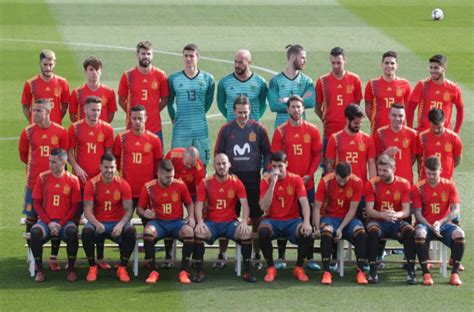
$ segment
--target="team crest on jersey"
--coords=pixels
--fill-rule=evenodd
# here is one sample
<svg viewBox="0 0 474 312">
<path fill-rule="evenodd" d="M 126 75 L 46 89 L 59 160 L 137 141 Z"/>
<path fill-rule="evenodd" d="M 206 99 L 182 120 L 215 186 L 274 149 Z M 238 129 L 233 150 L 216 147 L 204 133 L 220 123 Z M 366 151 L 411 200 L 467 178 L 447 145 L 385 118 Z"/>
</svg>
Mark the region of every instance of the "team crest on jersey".
<svg viewBox="0 0 474 312">
<path fill-rule="evenodd" d="M 257 86 L 255 85 L 251 85 L 251 90 L 252 92 L 256 92 L 257 88 Z"/>
<path fill-rule="evenodd" d="M 448 200 L 448 196 L 446 192 L 444 190 L 441 194 L 441 199 L 443 202 L 447 202 Z"/>
<path fill-rule="evenodd" d="M 348 188 L 346 191 L 346 197 L 348 198 L 352 198 L 353 194 L 353 190 L 352 188 Z"/>
<path fill-rule="evenodd" d="M 54 90 L 54 95 L 55 97 L 59 97 L 61 94 L 61 89 L 58 87 L 57 86 Z"/>
<path fill-rule="evenodd" d="M 452 144 L 448 142 L 449 143 L 446 143 L 444 148 L 445 150 L 445 152 L 452 152 Z"/>
<path fill-rule="evenodd" d="M 104 96 L 103 95 L 101 99 L 102 103 L 102 107 L 105 107 L 107 104 L 107 98 Z"/>
<path fill-rule="evenodd" d="M 256 140 L 256 133 L 252 131 L 252 132 L 249 133 L 249 138 L 247 139 L 251 142 L 255 142 Z"/>
<path fill-rule="evenodd" d="M 347 94 L 351 94 L 353 92 L 354 88 L 354 86 L 352 85 L 347 85 L 346 88 L 346 92 Z"/>
<path fill-rule="evenodd" d="M 187 174 L 185 177 L 186 182 L 193 182 L 194 180 L 194 176 L 191 174 Z"/>
<path fill-rule="evenodd" d="M 287 186 L 286 192 L 287 190 L 287 195 L 291 196 L 292 195 L 294 194 L 294 191 L 292 186 Z"/>
<path fill-rule="evenodd" d="M 401 198 L 401 193 L 397 190 L 394 194 L 394 199 L 395 201 L 399 201 Z"/>
<path fill-rule="evenodd" d="M 446 101 L 450 101 L 451 97 L 450 93 L 449 92 L 445 92 L 443 95 L 443 100 Z"/>
<path fill-rule="evenodd" d="M 299 83 L 298 81 L 297 86 L 298 89 L 302 87 L 302 83 L 300 81 Z"/>
<path fill-rule="evenodd" d="M 173 192 L 172 195 L 172 200 L 173 202 L 177 202 L 179 199 L 179 195 L 175 192 Z"/>
<path fill-rule="evenodd" d="M 403 90 L 400 88 L 396 88 L 396 96 L 399 97 L 403 96 Z"/>
<path fill-rule="evenodd" d="M 115 190 L 113 194 L 113 200 L 120 200 L 121 196 L 121 193 L 117 190 Z"/>
<path fill-rule="evenodd" d="M 156 90 L 157 88 L 158 90 L 158 82 L 155 80 L 153 80 L 151 84 L 151 88 Z"/>
<path fill-rule="evenodd" d="M 231 199 L 235 197 L 235 194 L 233 190 L 229 190 L 227 196 L 230 200 Z"/>
<path fill-rule="evenodd" d="M 304 137 L 304 143 L 310 143 L 311 139 L 310 135 L 309 134 L 305 134 Z"/>
<path fill-rule="evenodd" d="M 71 191 L 71 188 L 67 185 L 65 186 L 64 186 L 63 190 L 63 194 L 65 195 L 69 195 Z"/>
<path fill-rule="evenodd" d="M 59 138 L 55 135 L 54 134 L 51 138 L 51 144 L 53 145 L 57 145 L 59 142 Z"/>
<path fill-rule="evenodd" d="M 407 139 L 404 139 L 403 142 L 403 148 L 408 148 L 410 143 L 411 142 Z"/>
<path fill-rule="evenodd" d="M 363 152 L 363 150 L 364 152 L 366 148 L 365 143 L 361 142 L 359 144 L 359 151 Z"/>
<path fill-rule="evenodd" d="M 147 143 L 144 145 L 144 152 L 148 153 L 149 152 L 151 151 L 151 144 Z"/>
<path fill-rule="evenodd" d="M 99 133 L 97 138 L 98 142 L 104 142 L 104 136 L 105 136 L 103 132 L 101 132 Z"/>
</svg>

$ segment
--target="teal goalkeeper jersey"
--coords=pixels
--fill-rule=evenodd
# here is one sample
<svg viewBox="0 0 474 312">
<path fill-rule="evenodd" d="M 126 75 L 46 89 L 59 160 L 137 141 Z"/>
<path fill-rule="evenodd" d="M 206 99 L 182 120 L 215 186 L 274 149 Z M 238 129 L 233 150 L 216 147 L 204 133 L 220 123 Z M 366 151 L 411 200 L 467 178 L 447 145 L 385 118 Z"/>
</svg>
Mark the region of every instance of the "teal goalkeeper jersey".
<svg viewBox="0 0 474 312">
<path fill-rule="evenodd" d="M 271 111 L 277 113 L 275 124 L 275 129 L 281 124 L 288 120 L 287 105 L 286 103 L 280 103 L 278 98 L 284 98 L 296 95 L 303 97 L 305 93 L 311 94 L 310 96 L 304 99 L 304 105 L 305 109 L 314 108 L 316 95 L 314 83 L 310 77 L 301 72 L 300 71 L 294 79 L 289 79 L 283 72 L 276 75 L 270 80 L 268 94 L 268 100 Z M 303 115 L 304 119 L 305 115 Z"/>
<path fill-rule="evenodd" d="M 199 139 L 208 137 L 208 125 L 206 117 L 206 113 L 210 108 L 213 101 L 215 86 L 214 77 L 210 74 L 201 70 L 194 78 L 190 78 L 182 71 L 171 74 L 168 79 L 169 87 L 169 97 L 168 110 L 170 117 L 173 122 L 173 139 Z"/>
<path fill-rule="evenodd" d="M 250 102 L 251 109 L 249 118 L 252 120 L 259 120 L 263 114 L 266 108 L 267 86 L 264 78 L 254 73 L 246 80 L 242 81 L 236 78 L 234 72 L 220 79 L 218 86 L 217 95 L 217 104 L 220 111 L 228 122 L 235 119 L 233 108 L 234 101 L 237 96 L 242 95 L 246 96 Z"/>
</svg>

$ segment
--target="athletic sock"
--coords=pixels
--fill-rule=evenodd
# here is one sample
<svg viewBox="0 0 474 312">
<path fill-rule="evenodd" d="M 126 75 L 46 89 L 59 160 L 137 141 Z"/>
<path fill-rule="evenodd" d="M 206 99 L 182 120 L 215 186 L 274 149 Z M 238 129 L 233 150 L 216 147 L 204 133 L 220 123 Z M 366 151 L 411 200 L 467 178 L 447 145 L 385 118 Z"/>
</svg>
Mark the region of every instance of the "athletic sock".
<svg viewBox="0 0 474 312">
<path fill-rule="evenodd" d="M 465 245 L 465 239 L 463 238 L 457 238 L 453 240 L 452 247 L 451 246 L 453 262 L 452 269 L 452 273 L 457 273 L 459 272 L 459 268 L 464 253 Z"/>
<path fill-rule="evenodd" d="M 333 245 L 333 233 L 329 231 L 323 231 L 321 234 L 321 241 L 320 245 L 322 262 L 324 271 L 330 271 L 330 266 L 332 249 Z"/>
<path fill-rule="evenodd" d="M 184 237 L 183 240 L 182 257 L 181 270 L 183 270 L 188 271 L 189 265 L 189 260 L 193 251 L 194 245 L 194 238 L 192 237 Z"/>
</svg>

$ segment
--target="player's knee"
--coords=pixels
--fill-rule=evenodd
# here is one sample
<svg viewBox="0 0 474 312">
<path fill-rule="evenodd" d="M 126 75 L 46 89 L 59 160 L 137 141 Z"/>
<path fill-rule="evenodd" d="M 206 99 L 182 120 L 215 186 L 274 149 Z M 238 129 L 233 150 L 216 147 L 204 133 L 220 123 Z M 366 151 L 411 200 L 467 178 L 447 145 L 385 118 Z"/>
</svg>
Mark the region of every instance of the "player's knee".
<svg viewBox="0 0 474 312">
<path fill-rule="evenodd" d="M 415 231 L 415 239 L 426 239 L 427 233 L 425 229 L 417 228 Z"/>
<path fill-rule="evenodd" d="M 25 220 L 25 223 L 28 224 L 32 224 L 36 223 L 37 219 L 36 217 L 31 216 L 27 216 Z"/>
<path fill-rule="evenodd" d="M 38 226 L 34 226 L 30 231 L 30 236 L 32 240 L 40 240 L 42 239 L 44 234 L 43 235 L 43 230 Z"/>
<path fill-rule="evenodd" d="M 123 235 L 128 238 L 133 239 L 137 238 L 136 237 L 136 231 L 135 227 L 131 226 L 127 227 L 123 230 Z"/>
<path fill-rule="evenodd" d="M 463 239 L 465 238 L 465 234 L 463 230 L 459 228 L 458 228 L 454 231 L 453 231 L 452 235 L 452 239 L 455 240 L 459 239 Z"/>
<path fill-rule="evenodd" d="M 157 235 L 157 232 L 155 227 L 150 225 L 146 225 L 144 231 L 144 240 L 152 240 L 156 239 Z"/>
<path fill-rule="evenodd" d="M 334 228 L 330 225 L 324 225 L 321 232 L 325 232 L 324 231 L 332 233 L 334 232 Z"/>
<path fill-rule="evenodd" d="M 78 229 L 76 225 L 73 225 L 71 224 L 67 226 L 65 230 L 65 236 L 68 241 L 75 240 L 79 239 L 78 238 Z"/>
<path fill-rule="evenodd" d="M 367 230 L 368 236 L 377 236 L 377 237 L 381 234 L 381 230 L 379 225 L 375 223 L 374 223 L 367 225 Z"/>
<path fill-rule="evenodd" d="M 95 233 L 95 229 L 93 227 L 89 226 L 85 226 L 82 230 L 82 236 L 83 240 L 85 237 L 86 239 L 89 238 L 94 237 Z"/>
<path fill-rule="evenodd" d="M 413 237 L 415 231 L 414 227 L 410 224 L 405 222 L 401 224 L 401 229 L 400 227 L 402 237 Z"/>
<path fill-rule="evenodd" d="M 260 226 L 258 230 L 259 238 L 265 240 L 270 240 L 272 236 L 272 231 L 271 227 L 267 226 Z"/>
<path fill-rule="evenodd" d="M 185 225 L 181 228 L 180 232 L 180 236 L 183 237 L 194 237 L 194 231 L 189 225 Z"/>
<path fill-rule="evenodd" d="M 360 226 L 356 226 L 353 230 L 353 233 L 354 237 L 358 237 L 360 235 L 366 236 L 366 233 L 364 228 Z"/>
</svg>

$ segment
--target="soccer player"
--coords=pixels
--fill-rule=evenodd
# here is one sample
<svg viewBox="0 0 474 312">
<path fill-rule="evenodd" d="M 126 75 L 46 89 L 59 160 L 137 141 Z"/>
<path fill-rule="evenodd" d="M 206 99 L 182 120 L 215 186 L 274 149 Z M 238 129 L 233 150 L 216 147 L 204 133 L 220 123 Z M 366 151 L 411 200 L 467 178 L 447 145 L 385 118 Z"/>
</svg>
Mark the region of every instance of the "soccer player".
<svg viewBox="0 0 474 312">
<path fill-rule="evenodd" d="M 194 253 L 196 273 L 193 278 L 193 282 L 201 283 L 204 279 L 203 260 L 205 250 L 204 241 L 209 244 L 213 244 L 217 238 L 222 237 L 233 240 L 242 245 L 241 249 L 244 263 L 243 274 L 243 279 L 248 282 L 256 282 L 256 279 L 251 270 L 250 262 L 252 247 L 251 236 L 251 232 L 247 225 L 246 221 L 249 216 L 249 208 L 246 193 L 243 183 L 234 175 L 229 172 L 230 166 L 230 162 L 228 158 L 225 154 L 220 153 L 215 156 L 214 161 L 215 174 L 202 180 L 199 185 L 195 207 L 195 214 L 196 220 Z M 237 202 L 240 202 L 242 209 L 242 222 L 239 222 L 235 207 Z M 207 204 L 205 217 L 203 217 L 204 202 Z"/>
<path fill-rule="evenodd" d="M 405 125 L 405 108 L 402 104 L 394 103 L 389 110 L 389 125 L 383 126 L 376 130 L 373 136 L 377 156 L 386 153 L 395 159 L 396 165 L 395 175 L 399 176 L 406 179 L 412 184 L 413 182 L 413 165 L 416 160 L 417 150 L 417 135 L 416 131 L 410 128 Z"/>
<path fill-rule="evenodd" d="M 346 121 L 346 125 L 343 130 L 335 133 L 329 138 L 327 147 L 325 163 L 325 174 L 332 172 L 339 162 L 347 162 L 351 165 L 352 173 L 361 179 L 364 184 L 367 182 L 367 171 L 370 179 L 376 176 L 376 168 L 375 157 L 376 152 L 372 138 L 367 134 L 360 130 L 364 114 L 360 106 L 355 104 L 349 104 L 344 111 Z M 367 218 L 365 212 L 365 201 L 363 196 L 359 205 L 357 217 L 365 223 Z"/>
<path fill-rule="evenodd" d="M 266 274 L 264 278 L 265 283 L 274 281 L 277 276 L 277 271 L 275 267 L 273 259 L 272 240 L 281 237 L 286 239 L 293 243 L 298 245 L 297 258 L 296 265 L 293 271 L 293 276 L 298 280 L 306 283 L 309 279 L 304 270 L 303 265 L 305 258 L 307 258 L 313 247 L 313 241 L 311 237 L 312 229 L 310 222 L 310 206 L 307 198 L 303 180 L 300 176 L 287 171 L 288 163 L 286 153 L 279 151 L 272 154 L 271 159 L 271 173 L 263 178 L 260 185 L 260 206 L 264 213 L 264 218 L 260 224 L 259 228 L 260 246 L 267 263 L 267 267 Z M 303 221 L 300 216 L 300 206 L 302 211 Z"/>
<path fill-rule="evenodd" d="M 89 96 L 95 96 L 101 99 L 102 108 L 100 116 L 100 119 L 106 122 L 110 123 L 113 121 L 114 115 L 117 109 L 115 93 L 113 89 L 101 83 L 100 81 L 103 65 L 100 59 L 92 56 L 86 59 L 83 63 L 86 79 L 86 81 L 83 86 L 74 89 L 71 94 L 70 101 L 69 112 L 71 121 L 75 122 L 81 119 L 85 118 L 85 109 L 86 101 Z"/>
<path fill-rule="evenodd" d="M 146 109 L 141 105 L 131 107 L 130 120 L 132 125 L 130 130 L 127 130 L 117 135 L 114 142 L 113 153 L 116 158 L 120 174 L 131 186 L 133 203 L 136 208 L 141 190 L 144 184 L 154 178 L 158 165 L 162 158 L 162 146 L 159 137 L 150 131 L 146 130 L 147 114 Z"/>
<path fill-rule="evenodd" d="M 61 125 L 62 124 L 62 120 L 68 109 L 70 95 L 69 86 L 66 80 L 53 72 L 56 64 L 56 57 L 54 51 L 50 50 L 42 50 L 39 56 L 40 72 L 37 76 L 31 78 L 26 81 L 23 90 L 21 103 L 23 107 L 23 112 L 27 120 L 31 123 L 33 123 L 32 105 L 38 99 L 48 99 L 51 105 L 50 114 L 51 120 Z"/>
<path fill-rule="evenodd" d="M 229 123 L 236 118 L 233 107 L 235 99 L 239 96 L 244 96 L 248 98 L 250 103 L 250 119 L 259 121 L 266 109 L 266 100 L 268 91 L 265 79 L 259 75 L 252 72 L 250 66 L 252 62 L 252 57 L 250 51 L 246 50 L 238 50 L 234 57 L 234 72 L 227 75 L 219 81 L 217 92 L 217 104 L 219 110 Z"/>
<path fill-rule="evenodd" d="M 230 172 L 238 177 L 244 184 L 250 209 L 250 218 L 252 222 L 252 231 L 256 233 L 263 213 L 259 206 L 259 198 L 260 194 L 259 189 L 261 177 L 261 170 L 268 168 L 270 157 L 270 142 L 266 130 L 262 124 L 257 121 L 250 119 L 251 111 L 251 104 L 249 98 L 240 94 L 234 99 L 233 108 L 234 120 L 223 125 L 219 132 L 215 147 L 214 154 L 225 153 L 228 157 L 231 164 Z M 260 259 L 260 255 L 258 243 L 258 239 L 254 239 L 253 243 L 255 254 L 255 259 Z M 221 251 L 219 254 L 219 259 L 226 259 L 225 255 L 226 245 L 221 245 Z M 217 266 L 223 266 L 224 262 L 216 262 Z M 240 210 L 240 206 L 237 202 L 237 209 Z"/>
<path fill-rule="evenodd" d="M 401 104 L 404 106 L 408 104 L 411 91 L 411 87 L 409 81 L 396 75 L 396 71 L 398 67 L 398 61 L 397 63 L 398 54 L 393 51 L 388 51 L 383 54 L 381 67 L 383 71 L 380 77 L 369 80 L 365 88 L 364 98 L 365 100 L 365 111 L 371 124 L 371 133 L 375 134 L 376 130 L 382 127 L 390 124 L 389 115 L 392 104 L 397 103 Z"/>
<path fill-rule="evenodd" d="M 37 220 L 37 214 L 33 208 L 33 203 L 32 196 L 33 188 L 38 176 L 49 168 L 49 160 L 50 152 L 55 148 L 68 149 L 68 140 L 67 131 L 60 125 L 50 120 L 51 104 L 48 99 L 36 99 L 32 108 L 32 124 L 26 127 L 21 133 L 18 148 L 21 161 L 27 165 L 26 172 L 27 180 L 25 190 L 25 196 L 23 212 L 26 216 L 26 232 L 29 233 L 32 226 Z M 51 270 L 55 271 L 60 270 L 59 264 L 55 261 L 59 250 L 60 241 L 53 236 L 52 243 L 51 257 L 49 264 Z"/>
<path fill-rule="evenodd" d="M 287 156 L 289 171 L 302 177 L 307 194 L 308 202 L 313 204 L 314 200 L 314 175 L 321 161 L 322 147 L 321 139 L 318 128 L 310 123 L 303 120 L 304 110 L 304 99 L 298 96 L 292 96 L 288 99 L 287 106 L 287 110 L 290 117 L 289 120 L 279 126 L 273 134 L 271 152 L 283 151 Z M 276 266 L 278 268 L 284 267 L 285 249 L 284 245 L 285 241 L 279 240 L 279 260 Z M 312 253 L 308 260 L 307 266 L 313 270 L 320 270 L 320 266 L 313 260 Z"/>
<path fill-rule="evenodd" d="M 419 164 L 420 170 L 419 175 L 420 179 L 425 177 L 424 167 L 423 165 L 425 160 L 431 156 L 435 156 L 440 159 L 442 168 L 441 177 L 448 179 L 453 179 L 454 170 L 461 162 L 463 145 L 459 136 L 453 131 L 445 127 L 445 116 L 443 110 L 434 107 L 428 114 L 428 118 L 430 123 L 430 128 L 419 133 L 417 142 L 418 146 L 417 147 L 419 155 Z"/>
<path fill-rule="evenodd" d="M 423 284 L 429 286 L 433 284 L 432 278 L 428 268 L 428 253 L 430 240 L 437 239 L 446 245 L 451 248 L 453 261 L 450 283 L 453 285 L 459 286 L 463 284 L 458 275 L 465 246 L 465 235 L 463 230 L 452 222 L 459 213 L 460 205 L 459 196 L 455 183 L 451 180 L 446 179 L 441 177 L 441 163 L 439 158 L 433 156 L 426 159 L 424 164 L 426 176 L 417 183 L 413 188 L 413 205 L 416 219 L 418 224 L 416 228 L 415 237 L 415 242 L 416 252 L 418 256 L 423 274 Z"/>
<path fill-rule="evenodd" d="M 194 233 L 193 229 L 195 225 L 193 202 L 184 182 L 174 178 L 175 173 L 173 165 L 170 160 L 166 159 L 160 162 L 157 173 L 158 178 L 148 182 L 144 185 L 141 191 L 137 211 L 139 215 L 149 220 L 144 229 L 144 240 L 145 258 L 150 260 L 149 265 L 150 273 L 146 281 L 149 284 L 155 284 L 159 279 L 159 273 L 157 272 L 155 256 L 155 245 L 157 241 L 166 237 L 170 237 L 183 241 L 182 258 L 182 264 L 180 272 L 178 276 L 181 283 L 186 284 L 191 284 L 188 271 L 189 260 L 194 247 Z M 186 206 L 188 214 L 187 220 L 183 220 L 183 204 Z"/>
<path fill-rule="evenodd" d="M 114 175 L 116 168 L 116 158 L 110 153 L 104 153 L 100 159 L 100 174 L 92 178 L 86 183 L 84 193 L 84 214 L 88 222 L 84 227 L 82 231 L 82 239 L 84 250 L 89 263 L 89 271 L 86 278 L 88 282 L 92 282 L 96 281 L 98 273 L 98 267 L 95 261 L 94 248 L 95 243 L 102 242 L 108 238 L 119 244 L 120 250 L 120 264 L 117 270 L 117 276 L 120 281 L 129 283 L 130 279 L 126 269 L 130 256 L 133 251 L 136 240 L 136 233 L 135 229 L 129 222 L 133 213 L 132 197 L 130 185 L 123 179 Z"/>
<path fill-rule="evenodd" d="M 315 237 L 321 237 L 321 254 L 324 270 L 321 282 L 323 284 L 332 284 L 332 277 L 330 271 L 331 253 L 334 239 L 339 239 L 343 238 L 355 245 L 355 250 L 357 262 L 357 267 L 356 280 L 358 284 L 368 284 L 364 271 L 364 266 L 367 260 L 367 235 L 361 221 L 355 217 L 363 190 L 363 184 L 361 179 L 351 173 L 351 167 L 349 163 L 345 162 L 341 162 L 336 167 L 334 173 L 327 174 L 320 181 L 317 189 L 313 211 L 313 223 L 315 227 Z M 321 220 L 321 211 L 324 211 L 324 215 Z"/>
<path fill-rule="evenodd" d="M 138 105 L 144 106 L 147 112 L 148 117 L 146 123 L 146 129 L 157 135 L 163 145 L 163 137 L 161 127 L 161 119 L 160 112 L 167 106 L 169 93 L 167 76 L 162 70 L 157 68 L 152 65 L 153 55 L 153 47 L 150 41 L 145 41 L 137 43 L 136 53 L 139 65 L 125 72 L 121 77 L 118 91 L 119 99 L 119 104 L 124 110 L 126 114 L 127 129 L 132 128 L 131 119 L 131 108 Z"/>
<path fill-rule="evenodd" d="M 403 243 L 408 272 L 407 278 L 407 282 L 410 286 L 416 283 L 414 267 L 415 263 L 414 229 L 412 225 L 402 220 L 407 218 L 410 214 L 410 194 L 411 188 L 410 184 L 407 180 L 395 175 L 395 160 L 386 154 L 382 154 L 377 160 L 377 168 L 378 176 L 373 178 L 366 182 L 364 191 L 366 203 L 366 211 L 369 218 L 369 221 L 366 227 L 368 235 L 367 251 L 370 269 L 368 282 L 372 284 L 378 283 L 377 267 L 376 260 L 379 248 L 379 240 L 382 238 L 390 238 L 398 240 Z"/>
<path fill-rule="evenodd" d="M 31 238 L 30 243 L 36 266 L 36 272 L 35 281 L 44 283 L 45 279 L 42 260 L 43 244 L 53 237 L 63 240 L 67 243 L 68 269 L 67 267 L 67 280 L 71 282 L 76 281 L 77 277 L 74 270 L 78 246 L 78 227 L 72 220 L 76 214 L 81 199 L 80 188 L 78 178 L 64 169 L 67 161 L 67 152 L 61 148 L 53 148 L 49 156 L 49 170 L 41 173 L 37 178 L 32 196 L 34 204 L 34 208 L 40 219 L 31 229 Z"/>
<path fill-rule="evenodd" d="M 416 85 L 411 95 L 407 108 L 407 123 L 409 127 L 413 127 L 414 113 L 417 107 L 417 129 L 419 133 L 430 127 L 428 120 L 428 114 L 431 109 L 435 108 L 443 110 L 446 117 L 444 124 L 446 128 L 451 129 L 451 120 L 453 105 L 456 107 L 456 122 L 453 131 L 459 134 L 464 118 L 464 104 L 460 87 L 455 83 L 445 78 L 445 73 L 447 69 L 447 58 L 443 55 L 434 55 L 429 60 L 429 69 L 431 77 L 424 80 L 419 81 Z"/>
<path fill-rule="evenodd" d="M 204 164 L 207 165 L 210 158 L 210 145 L 208 131 L 208 123 L 206 118 L 206 114 L 209 110 L 213 101 L 215 86 L 213 75 L 198 69 L 199 53 L 199 48 L 194 44 L 188 44 L 183 49 L 183 54 L 184 70 L 176 72 L 170 75 L 168 80 L 169 86 L 169 99 L 168 112 L 173 123 L 172 148 L 185 148 L 191 145 L 195 146 L 198 150 Z"/>
<path fill-rule="evenodd" d="M 316 99 L 313 80 L 302 72 L 307 62 L 306 51 L 300 44 L 287 45 L 287 65 L 283 72 L 279 73 L 270 80 L 268 92 L 268 100 L 271 111 L 277 113 L 275 123 L 275 129 L 281 124 L 288 120 L 289 118 L 287 107 L 288 98 L 293 95 L 297 95 L 303 98 L 305 108 L 313 108 L 315 105 L 315 97 Z"/>
<path fill-rule="evenodd" d="M 330 51 L 330 60 L 332 71 L 320 77 L 316 83 L 316 102 L 315 111 L 323 123 L 324 129 L 323 152 L 323 160 L 325 157 L 327 143 L 332 134 L 337 132 L 343 129 L 345 125 L 344 114 L 346 107 L 350 104 L 355 104 L 359 105 L 362 98 L 362 91 L 361 82 L 359 76 L 345 69 L 346 60 L 344 48 L 336 47 Z"/>
</svg>

